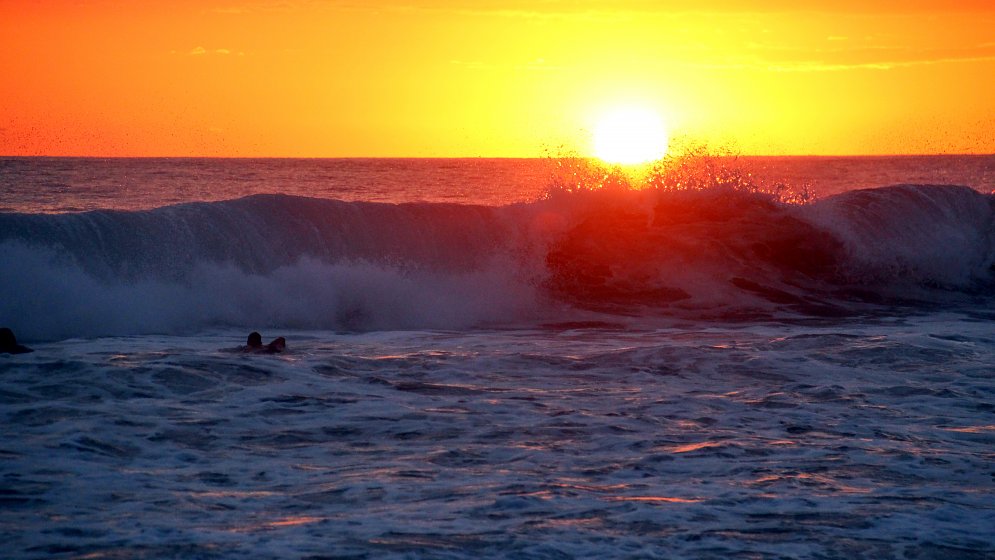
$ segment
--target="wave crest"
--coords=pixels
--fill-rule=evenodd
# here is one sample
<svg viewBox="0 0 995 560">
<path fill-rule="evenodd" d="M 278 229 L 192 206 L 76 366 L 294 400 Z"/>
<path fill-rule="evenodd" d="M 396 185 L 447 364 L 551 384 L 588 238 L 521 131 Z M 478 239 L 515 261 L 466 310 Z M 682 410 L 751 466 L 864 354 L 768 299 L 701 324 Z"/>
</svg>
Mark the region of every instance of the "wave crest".
<svg viewBox="0 0 995 560">
<path fill-rule="evenodd" d="M 351 329 L 456 328 L 515 321 L 573 320 L 591 310 L 618 315 L 670 315 L 686 318 L 764 318 L 787 313 L 822 316 L 861 313 L 867 305 L 961 301 L 995 296 L 995 235 L 993 198 L 965 187 L 908 185 L 850 192 L 805 204 L 789 204 L 774 193 L 726 186 L 703 189 L 610 190 L 563 193 L 535 203 L 496 207 L 443 204 L 380 204 L 265 195 L 214 203 L 187 204 L 138 212 L 102 211 L 60 215 L 0 214 L 0 269 L 4 270 L 5 296 L 0 302 L 0 322 L 30 340 L 86 335 L 180 332 L 215 326 Z"/>
</svg>

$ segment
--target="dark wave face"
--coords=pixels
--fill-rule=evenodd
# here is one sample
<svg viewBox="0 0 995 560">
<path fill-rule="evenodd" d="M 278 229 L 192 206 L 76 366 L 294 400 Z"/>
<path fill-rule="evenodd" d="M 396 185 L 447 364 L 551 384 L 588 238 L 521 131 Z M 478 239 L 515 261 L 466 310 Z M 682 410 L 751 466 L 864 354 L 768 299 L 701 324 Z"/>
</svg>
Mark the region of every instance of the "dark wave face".
<svg viewBox="0 0 995 560">
<path fill-rule="evenodd" d="M 804 205 L 784 204 L 765 194 L 718 188 L 699 191 L 594 192 L 502 207 L 420 203 L 402 204 L 348 202 L 266 194 L 222 202 L 185 204 L 144 211 L 102 211 L 55 215 L 0 214 L 0 265 L 6 278 L 0 320 L 30 339 L 86 335 L 189 331 L 212 326 L 272 326 L 343 329 L 452 328 L 530 321 L 569 320 L 586 313 L 709 320 L 848 315 L 865 312 L 869 307 L 959 305 L 990 307 L 995 281 L 995 233 L 992 198 L 965 187 L 907 185 L 849 192 Z"/>
<path fill-rule="evenodd" d="M 992 198 L 965 187 L 907 185 L 847 192 L 809 205 L 785 205 L 764 194 L 718 189 L 647 194 L 638 204 L 607 204 L 588 214 L 551 244 L 547 257 L 552 292 L 579 305 L 604 309 L 639 304 L 706 316 L 770 312 L 779 307 L 806 314 L 845 315 L 861 309 L 852 303 L 947 302 L 953 296 L 992 296 L 995 245 Z"/>
<path fill-rule="evenodd" d="M 247 272 L 265 274 L 306 257 L 328 263 L 351 261 L 411 263 L 449 268 L 471 267 L 478 259 L 480 248 L 502 246 L 508 238 L 507 227 L 491 207 L 446 204 L 392 204 L 327 200 L 280 195 L 256 195 L 222 202 L 184 204 L 144 211 L 97 211 L 58 215 L 18 214 L 0 215 L 0 241 L 15 241 L 61 253 L 85 271 L 105 279 L 156 277 L 183 277 L 194 266 L 205 263 L 226 264 Z"/>
</svg>

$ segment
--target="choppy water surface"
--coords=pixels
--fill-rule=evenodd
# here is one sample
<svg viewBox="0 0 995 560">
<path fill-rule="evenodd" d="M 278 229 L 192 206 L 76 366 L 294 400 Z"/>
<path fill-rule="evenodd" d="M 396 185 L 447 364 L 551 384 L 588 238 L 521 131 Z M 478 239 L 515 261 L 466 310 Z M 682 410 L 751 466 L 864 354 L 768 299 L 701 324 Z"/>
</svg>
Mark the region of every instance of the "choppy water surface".
<svg viewBox="0 0 995 560">
<path fill-rule="evenodd" d="M 0 554 L 10 558 L 666 558 L 995 559 L 995 157 L 753 159 L 737 170 L 706 154 L 672 162 L 656 189 L 628 190 L 607 171 L 569 159 L 559 180 L 544 184 L 536 160 L 184 160 L 0 159 L 0 326 L 12 328 L 35 353 L 0 356 Z M 288 353 L 251 356 L 232 351 L 253 330 L 289 339 Z M 820 197 L 804 205 L 775 188 L 814 185 Z"/>
<path fill-rule="evenodd" d="M 995 407 L 995 338 L 986 324 L 955 315 L 806 326 L 771 324 L 724 328 L 683 325 L 663 329 L 551 326 L 543 329 L 464 332 L 412 331 L 344 335 L 318 331 L 287 333 L 292 351 L 280 356 L 241 355 L 221 350 L 241 343 L 241 333 L 221 331 L 198 337 L 125 337 L 40 344 L 34 354 L 0 357 L 3 420 L 0 530 L 13 557 L 159 558 L 164 557 L 458 558 L 471 556 L 557 558 L 655 557 L 988 558 L 995 554 Z"/>
</svg>

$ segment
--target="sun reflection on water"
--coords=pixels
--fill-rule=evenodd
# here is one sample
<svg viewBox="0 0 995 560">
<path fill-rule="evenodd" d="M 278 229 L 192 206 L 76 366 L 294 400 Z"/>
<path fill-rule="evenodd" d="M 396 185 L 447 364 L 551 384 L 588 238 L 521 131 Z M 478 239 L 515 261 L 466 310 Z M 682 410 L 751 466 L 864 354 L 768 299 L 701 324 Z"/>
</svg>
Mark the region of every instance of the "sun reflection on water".
<svg viewBox="0 0 995 560">
<path fill-rule="evenodd" d="M 695 498 L 686 498 L 666 496 L 616 496 L 605 498 L 609 501 L 630 502 L 672 503 L 698 503 L 703 501 L 703 499 Z"/>
</svg>

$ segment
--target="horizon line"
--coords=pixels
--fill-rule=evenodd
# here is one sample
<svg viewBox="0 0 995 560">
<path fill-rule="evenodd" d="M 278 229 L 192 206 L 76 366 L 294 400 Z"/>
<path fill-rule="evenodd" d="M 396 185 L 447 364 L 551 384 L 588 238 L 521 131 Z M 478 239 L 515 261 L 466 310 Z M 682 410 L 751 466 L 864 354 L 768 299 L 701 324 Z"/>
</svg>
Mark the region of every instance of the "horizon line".
<svg viewBox="0 0 995 560">
<path fill-rule="evenodd" d="M 400 155 L 382 156 L 231 156 L 205 155 L 94 155 L 0 154 L 0 159 L 161 159 L 218 159 L 247 160 L 258 159 L 313 160 L 384 160 L 389 159 L 422 160 L 486 159 L 495 160 L 589 159 L 598 160 L 596 156 L 577 155 L 535 156 L 488 156 L 484 155 L 466 156 L 404 156 Z M 978 157 L 995 156 L 995 152 L 991 153 L 979 152 L 918 152 L 914 153 L 860 153 L 816 154 L 726 153 L 706 154 L 715 157 L 766 157 L 771 158 L 784 157 L 827 158 L 923 157 Z M 669 154 L 653 161 L 666 158 Z"/>
</svg>

